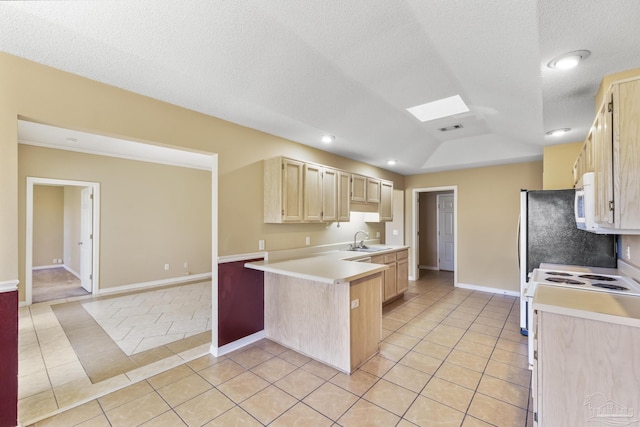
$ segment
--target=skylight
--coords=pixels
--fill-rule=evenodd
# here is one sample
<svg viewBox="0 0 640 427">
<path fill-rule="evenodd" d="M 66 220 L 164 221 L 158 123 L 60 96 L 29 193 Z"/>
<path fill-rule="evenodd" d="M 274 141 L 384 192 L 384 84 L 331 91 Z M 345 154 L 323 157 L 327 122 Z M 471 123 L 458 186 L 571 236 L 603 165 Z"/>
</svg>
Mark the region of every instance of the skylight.
<svg viewBox="0 0 640 427">
<path fill-rule="evenodd" d="M 406 110 L 422 122 L 433 120 L 458 114 L 470 111 L 468 107 L 459 95 L 456 95 L 451 97 L 445 98 L 431 102 L 409 108 Z"/>
</svg>

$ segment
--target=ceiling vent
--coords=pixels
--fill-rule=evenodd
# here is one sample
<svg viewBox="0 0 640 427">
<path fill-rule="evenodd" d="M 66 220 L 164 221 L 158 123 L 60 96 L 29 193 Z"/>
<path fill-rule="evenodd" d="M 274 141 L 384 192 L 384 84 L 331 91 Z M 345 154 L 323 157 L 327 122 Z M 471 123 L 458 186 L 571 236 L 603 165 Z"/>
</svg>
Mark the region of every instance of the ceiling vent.
<svg viewBox="0 0 640 427">
<path fill-rule="evenodd" d="M 440 128 L 438 129 L 442 132 L 447 132 L 463 128 L 463 125 L 461 124 L 456 124 L 454 125 Z"/>
</svg>

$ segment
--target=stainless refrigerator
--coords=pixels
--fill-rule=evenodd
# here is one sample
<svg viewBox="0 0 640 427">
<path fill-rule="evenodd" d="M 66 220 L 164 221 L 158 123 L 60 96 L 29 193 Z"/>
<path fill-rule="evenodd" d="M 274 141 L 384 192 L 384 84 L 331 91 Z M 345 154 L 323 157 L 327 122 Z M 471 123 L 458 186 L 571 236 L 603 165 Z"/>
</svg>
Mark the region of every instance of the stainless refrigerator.
<svg viewBox="0 0 640 427">
<path fill-rule="evenodd" d="M 542 263 L 617 268 L 616 247 L 615 235 L 595 234 L 577 228 L 575 218 L 574 207 L 575 189 L 567 190 L 549 190 L 533 191 L 521 190 L 519 240 L 520 284 L 521 295 L 520 304 L 520 325 L 522 334 L 527 336 L 529 323 L 527 306 L 528 302 L 524 296 L 524 292 L 530 273 Z"/>
</svg>

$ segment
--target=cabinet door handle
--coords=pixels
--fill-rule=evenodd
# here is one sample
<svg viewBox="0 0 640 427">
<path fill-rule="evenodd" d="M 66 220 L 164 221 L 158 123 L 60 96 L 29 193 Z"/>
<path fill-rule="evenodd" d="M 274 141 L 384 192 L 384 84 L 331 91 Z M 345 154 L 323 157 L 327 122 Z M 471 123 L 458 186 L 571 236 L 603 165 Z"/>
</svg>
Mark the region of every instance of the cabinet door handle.
<svg viewBox="0 0 640 427">
<path fill-rule="evenodd" d="M 608 206 L 609 204 L 609 211 L 614 211 L 614 201 L 609 201 Z"/>
</svg>

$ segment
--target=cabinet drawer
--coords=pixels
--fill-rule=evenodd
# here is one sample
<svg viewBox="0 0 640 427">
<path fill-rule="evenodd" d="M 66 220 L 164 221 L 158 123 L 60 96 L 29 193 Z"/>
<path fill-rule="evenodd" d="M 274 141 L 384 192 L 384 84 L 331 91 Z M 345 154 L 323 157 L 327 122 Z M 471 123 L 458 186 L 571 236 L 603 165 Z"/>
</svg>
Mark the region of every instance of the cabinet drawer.
<svg viewBox="0 0 640 427">
<path fill-rule="evenodd" d="M 396 254 L 395 252 L 393 253 L 385 254 L 384 257 L 384 263 L 388 263 L 395 262 L 396 260 Z"/>
<path fill-rule="evenodd" d="M 398 260 L 408 258 L 408 250 L 404 250 L 396 252 L 396 257 Z"/>
<path fill-rule="evenodd" d="M 371 259 L 371 263 L 380 264 L 385 264 L 385 257 L 382 255 L 378 255 L 376 256 L 372 256 Z"/>
</svg>

